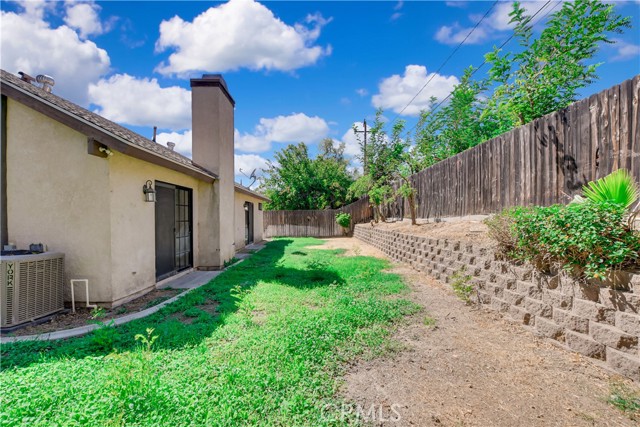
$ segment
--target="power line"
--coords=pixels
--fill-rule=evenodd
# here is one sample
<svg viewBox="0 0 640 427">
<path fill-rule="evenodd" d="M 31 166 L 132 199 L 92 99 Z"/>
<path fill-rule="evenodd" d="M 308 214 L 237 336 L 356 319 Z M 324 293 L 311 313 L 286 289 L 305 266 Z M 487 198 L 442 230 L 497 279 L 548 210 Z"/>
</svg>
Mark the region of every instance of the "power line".
<svg viewBox="0 0 640 427">
<path fill-rule="evenodd" d="M 496 0 L 486 12 L 483 16 L 475 25 L 464 38 L 449 55 L 439 67 L 431 76 L 428 80 L 422 87 L 413 97 L 396 115 L 390 122 L 394 122 L 413 102 L 448 62 L 462 46 L 488 15 L 499 1 L 500 0 Z"/>
<path fill-rule="evenodd" d="M 431 112 L 435 112 L 440 106 L 450 99 L 453 94 L 453 90 L 442 100 L 432 108 Z M 539 19 L 532 25 L 535 26 L 539 22 L 548 16 L 561 2 L 558 1 L 546 14 Z M 552 0 L 548 0 L 535 14 L 531 16 L 531 21 L 544 9 L 550 4 Z M 500 50 L 515 37 L 515 31 L 511 36 L 506 39 L 497 49 Z M 470 77 L 473 77 L 487 62 L 486 58 L 471 74 Z M 406 132 L 409 133 L 417 127 L 419 120 L 414 126 Z"/>
</svg>

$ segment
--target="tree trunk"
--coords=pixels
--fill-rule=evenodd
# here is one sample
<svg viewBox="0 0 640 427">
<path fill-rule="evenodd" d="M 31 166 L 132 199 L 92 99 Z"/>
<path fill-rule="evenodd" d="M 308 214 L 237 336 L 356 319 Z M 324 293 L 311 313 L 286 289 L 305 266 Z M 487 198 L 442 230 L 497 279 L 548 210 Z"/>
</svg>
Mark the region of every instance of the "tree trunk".
<svg viewBox="0 0 640 427">
<path fill-rule="evenodd" d="M 402 180 L 404 180 L 405 184 L 409 189 L 407 198 L 409 203 L 410 212 L 412 225 L 416 225 L 417 223 L 416 218 L 417 214 L 416 209 L 416 202 L 415 197 L 416 191 L 411 182 L 409 178 L 401 175 Z"/>
<path fill-rule="evenodd" d="M 416 225 L 417 224 L 416 217 L 416 208 L 415 193 L 413 190 L 408 198 L 408 199 L 410 210 L 411 219 L 412 225 Z"/>
</svg>

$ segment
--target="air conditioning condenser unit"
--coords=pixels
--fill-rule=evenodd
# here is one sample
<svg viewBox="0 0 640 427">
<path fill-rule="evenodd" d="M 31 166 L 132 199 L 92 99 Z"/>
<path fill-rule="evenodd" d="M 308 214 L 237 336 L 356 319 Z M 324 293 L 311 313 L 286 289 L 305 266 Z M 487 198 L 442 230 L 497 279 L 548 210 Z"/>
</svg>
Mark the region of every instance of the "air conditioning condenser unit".
<svg viewBox="0 0 640 427">
<path fill-rule="evenodd" d="M 64 309 L 64 254 L 56 252 L 47 252 L 39 254 L 1 256 L 0 279 L 0 316 L 2 329 L 12 329 L 16 326 L 36 320 Z"/>
</svg>

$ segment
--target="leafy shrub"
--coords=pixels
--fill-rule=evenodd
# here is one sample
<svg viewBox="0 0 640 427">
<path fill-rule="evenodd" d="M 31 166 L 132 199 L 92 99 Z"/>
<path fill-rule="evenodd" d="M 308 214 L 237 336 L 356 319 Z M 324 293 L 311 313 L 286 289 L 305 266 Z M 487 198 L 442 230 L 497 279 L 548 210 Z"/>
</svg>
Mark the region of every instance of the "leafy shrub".
<svg viewBox="0 0 640 427">
<path fill-rule="evenodd" d="M 201 309 L 196 307 L 191 307 L 187 309 L 182 313 L 185 317 L 191 318 L 195 318 L 200 316 L 200 315 L 205 312 Z"/>
<path fill-rule="evenodd" d="M 464 274 L 466 270 L 464 267 L 458 271 L 453 274 L 451 278 L 451 285 L 454 292 L 458 297 L 466 303 L 469 304 L 471 303 L 471 294 L 473 293 L 474 287 L 470 282 L 473 276 Z"/>
<path fill-rule="evenodd" d="M 319 259 L 312 259 L 304 261 L 306 266 L 308 270 L 324 270 L 329 267 L 330 263 L 328 261 Z"/>
<path fill-rule="evenodd" d="M 103 351 L 111 351 L 119 340 L 119 331 L 114 326 L 114 319 L 107 323 L 101 322 L 95 322 L 100 326 L 89 335 L 89 347 L 94 350 Z"/>
<path fill-rule="evenodd" d="M 542 270 L 549 270 L 557 266 L 561 267 L 579 276 L 583 275 L 590 278 L 602 278 L 611 270 L 622 269 L 637 266 L 640 255 L 640 233 L 633 231 L 625 221 L 625 205 L 608 202 L 599 202 L 585 201 L 584 203 L 572 204 L 567 206 L 555 205 L 549 207 L 515 208 L 506 210 L 486 221 L 492 237 L 498 241 L 499 251 L 510 258 L 529 261 Z"/>
<path fill-rule="evenodd" d="M 629 418 L 635 421 L 640 420 L 640 389 L 637 388 L 618 381 L 619 382 L 613 382 L 610 386 L 610 395 L 608 402 L 629 416 Z"/>
<path fill-rule="evenodd" d="M 336 215 L 336 221 L 341 227 L 345 228 L 349 228 L 351 224 L 351 216 L 349 213 L 341 212 L 337 214 Z"/>
<path fill-rule="evenodd" d="M 146 336 L 142 334 L 135 334 L 135 341 L 140 341 L 142 345 L 143 351 L 150 352 L 155 342 L 158 338 L 158 336 L 153 334 L 155 328 L 146 328 Z"/>
<path fill-rule="evenodd" d="M 521 207 L 507 208 L 500 213 L 492 216 L 484 220 L 488 228 L 488 235 L 498 243 L 498 254 L 507 257 L 513 257 L 513 253 L 518 246 L 518 242 L 515 222 L 517 218 L 522 216 L 522 210 L 529 209 Z"/>
<path fill-rule="evenodd" d="M 232 258 L 228 260 L 223 263 L 223 268 L 226 268 L 234 264 L 239 261 L 239 259 L 235 257 L 232 257 Z"/>
</svg>

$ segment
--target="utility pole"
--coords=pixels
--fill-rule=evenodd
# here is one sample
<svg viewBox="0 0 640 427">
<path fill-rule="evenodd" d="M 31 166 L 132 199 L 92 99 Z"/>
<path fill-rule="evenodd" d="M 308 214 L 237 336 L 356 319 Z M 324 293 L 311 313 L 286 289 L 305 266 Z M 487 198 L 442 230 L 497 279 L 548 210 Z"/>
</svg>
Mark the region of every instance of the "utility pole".
<svg viewBox="0 0 640 427">
<path fill-rule="evenodd" d="M 363 155 L 363 170 L 365 174 L 367 171 L 367 127 L 366 118 L 365 120 L 364 118 L 363 123 L 364 130 L 360 130 L 354 129 L 354 133 L 362 133 L 364 134 Z"/>
</svg>

